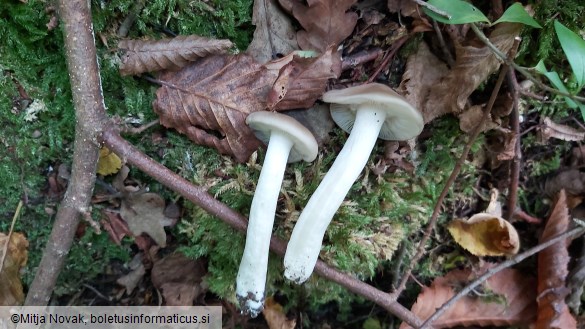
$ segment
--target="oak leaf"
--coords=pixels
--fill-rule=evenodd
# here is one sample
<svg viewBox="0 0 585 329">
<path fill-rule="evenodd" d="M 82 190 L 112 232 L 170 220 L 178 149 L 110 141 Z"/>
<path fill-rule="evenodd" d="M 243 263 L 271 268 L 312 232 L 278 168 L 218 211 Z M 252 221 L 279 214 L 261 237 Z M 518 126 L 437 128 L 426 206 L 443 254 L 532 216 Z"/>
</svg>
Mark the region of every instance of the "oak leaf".
<svg viewBox="0 0 585 329">
<path fill-rule="evenodd" d="M 26 265 L 28 258 L 28 249 L 29 244 L 23 233 L 12 233 L 8 242 L 8 236 L 0 232 L 0 261 L 4 260 L 0 265 L 0 306 L 13 306 L 22 304 L 25 296 L 23 291 L 23 287 L 20 276 L 20 270 Z"/>
<path fill-rule="evenodd" d="M 456 219 L 449 223 L 448 230 L 458 244 L 476 256 L 495 256 L 512 255 L 518 252 L 520 243 L 518 234 L 514 227 L 507 221 L 500 217 L 486 213 L 478 213 L 467 220 L 461 219 Z"/>
<path fill-rule="evenodd" d="M 297 32 L 297 41 L 300 48 L 304 50 L 313 50 L 324 51 L 331 46 L 336 46 L 351 34 L 357 22 L 358 17 L 356 13 L 352 12 L 347 12 L 350 8 L 357 0 L 308 0 L 306 5 L 300 1 L 292 1 L 292 14 L 298 21 L 304 30 Z"/>
<path fill-rule="evenodd" d="M 341 55 L 331 47 L 322 54 L 315 58 L 308 58 L 294 55 L 290 61 L 279 70 L 279 75 L 268 94 L 267 101 L 268 108 L 272 110 L 286 110 L 300 108 L 310 108 L 314 103 L 325 91 L 328 79 L 337 78 L 341 73 Z"/>
<path fill-rule="evenodd" d="M 207 289 L 203 281 L 203 277 L 207 274 L 203 261 L 190 259 L 183 255 L 178 253 L 173 253 L 154 263 L 151 273 L 152 282 L 155 287 L 162 292 L 166 306 L 192 306 L 195 299 L 204 293 Z"/>
<path fill-rule="evenodd" d="M 164 216 L 165 202 L 161 196 L 155 193 L 143 193 L 139 192 L 126 195 L 122 200 L 120 211 L 120 215 L 128 225 L 129 230 L 136 236 L 146 232 L 160 247 L 166 247 L 166 234 L 164 230 L 164 226 L 168 226 L 174 223 L 174 221 Z"/>
<path fill-rule="evenodd" d="M 458 326 L 506 326 L 529 325 L 536 315 L 536 304 L 535 279 L 521 274 L 518 270 L 507 268 L 489 278 L 482 288 L 483 292 L 478 296 L 468 295 L 460 299 L 432 324 L 435 329 L 448 328 Z M 441 277 L 435 279 L 429 288 L 424 286 L 411 310 L 415 315 L 424 320 L 428 319 L 437 309 L 454 296 L 458 287 L 463 287 L 476 278 L 469 270 L 454 270 Z M 412 328 L 407 323 L 402 323 L 400 329 Z"/>
<path fill-rule="evenodd" d="M 566 240 L 557 243 L 541 251 L 538 256 L 538 315 L 536 325 L 536 329 L 569 329 L 576 328 L 576 320 L 571 314 L 565 301 L 565 298 L 570 291 L 566 286 L 565 280 L 568 274 L 568 266 L 570 259 L 567 248 L 570 241 Z M 570 221 L 565 191 L 561 190 L 558 195 L 558 199 L 548 220 L 540 239 L 540 243 L 546 242 L 552 238 L 566 232 L 569 228 Z"/>
<path fill-rule="evenodd" d="M 265 109 L 267 95 L 276 76 L 249 56 L 244 54 L 235 56 L 215 56 L 201 59 L 177 72 L 166 72 L 159 77 L 162 86 L 156 92 L 157 97 L 153 105 L 155 111 L 160 117 L 161 124 L 170 128 L 174 128 L 196 143 L 216 148 L 220 153 L 234 156 L 236 160 L 243 163 L 260 145 L 253 132 L 245 123 L 245 119 L 249 113 Z"/>
<path fill-rule="evenodd" d="M 296 37 L 296 33 L 289 18 L 282 10 L 276 0 L 255 0 L 254 2 L 252 22 L 256 27 L 253 38 L 246 52 L 261 64 L 269 61 L 275 56 L 280 54 L 284 55 L 288 54 L 298 48 Z"/>
<path fill-rule="evenodd" d="M 147 72 L 151 72 L 163 70 L 177 70 L 185 66 L 189 63 L 199 58 L 214 54 L 225 54 L 233 45 L 232 41 L 226 40 L 211 39 L 193 35 L 157 40 L 121 40 L 118 44 L 118 49 L 123 53 L 122 58 L 122 62 L 119 68 L 121 75 L 135 75 Z"/>
</svg>

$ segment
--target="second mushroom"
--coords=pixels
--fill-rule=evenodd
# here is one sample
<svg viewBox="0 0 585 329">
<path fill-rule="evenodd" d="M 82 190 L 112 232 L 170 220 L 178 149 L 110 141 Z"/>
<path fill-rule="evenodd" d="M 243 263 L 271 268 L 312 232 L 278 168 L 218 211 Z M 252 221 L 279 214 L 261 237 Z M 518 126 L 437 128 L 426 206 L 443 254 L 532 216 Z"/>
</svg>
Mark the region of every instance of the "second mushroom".
<svg viewBox="0 0 585 329">
<path fill-rule="evenodd" d="M 286 164 L 302 160 L 310 162 L 316 158 L 318 151 L 317 143 L 310 131 L 294 119 L 286 115 L 274 112 L 259 111 L 252 113 L 246 118 L 246 123 L 255 131 L 257 138 L 268 144 L 264 162 L 256 188 L 250 210 L 245 247 L 236 281 L 236 295 L 243 311 L 254 317 L 263 309 L 270 241 L 279 194 L 284 175 Z"/>
<path fill-rule="evenodd" d="M 329 170 L 303 210 L 293 230 L 284 258 L 285 276 L 296 283 L 301 283 L 307 280 L 311 274 L 317 261 L 326 229 L 353 184 L 365 166 L 378 138 L 386 140 L 407 140 L 415 137 L 423 130 L 423 116 L 404 99 L 387 86 L 374 83 L 338 90 L 333 90 L 325 93 L 322 98 L 326 102 L 331 103 L 331 114 L 335 122 L 343 129 L 351 134 Z"/>
</svg>

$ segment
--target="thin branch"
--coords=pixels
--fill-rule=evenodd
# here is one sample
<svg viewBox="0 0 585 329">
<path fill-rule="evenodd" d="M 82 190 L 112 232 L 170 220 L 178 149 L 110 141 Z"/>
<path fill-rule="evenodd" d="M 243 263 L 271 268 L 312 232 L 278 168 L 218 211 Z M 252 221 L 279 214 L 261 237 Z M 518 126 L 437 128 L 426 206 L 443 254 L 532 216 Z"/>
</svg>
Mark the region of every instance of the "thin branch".
<svg viewBox="0 0 585 329">
<path fill-rule="evenodd" d="M 535 77 L 525 68 L 515 63 L 511 58 L 507 56 L 493 44 L 485 34 L 479 29 L 477 25 L 472 23 L 470 25 L 472 29 L 477 36 L 483 43 L 487 45 L 494 54 L 507 65 L 511 66 L 529 80 L 533 82 L 540 88 L 546 91 L 562 96 L 568 97 L 573 100 L 583 102 L 585 102 L 585 97 L 582 97 L 570 94 L 548 86 Z"/>
<path fill-rule="evenodd" d="M 106 118 L 97 62 L 97 58 L 90 11 L 88 2 L 84 0 L 75 1 L 61 0 L 59 4 L 61 16 L 64 22 L 65 46 L 76 117 L 76 121 L 72 173 L 65 196 L 58 209 L 52 231 L 34 279 L 29 289 L 24 305 L 47 305 L 74 238 L 81 214 L 88 212 L 95 181 L 98 156 L 98 147 L 96 142 L 98 133 L 98 128 L 103 126 Z"/>
<path fill-rule="evenodd" d="M 578 236 L 585 233 L 585 228 L 581 227 L 578 227 L 559 235 L 520 254 L 488 270 L 482 275 L 457 293 L 445 303 L 430 317 L 418 328 L 421 329 L 427 329 L 429 325 L 439 318 L 444 312 L 461 298 L 465 296 L 490 278 L 490 277 L 504 269 L 508 268 L 541 251 L 561 241 Z"/>
<path fill-rule="evenodd" d="M 510 70 L 508 73 L 509 86 L 512 92 L 513 102 L 513 108 L 510 117 L 510 123 L 511 129 L 515 137 L 514 156 L 510 165 L 510 180 L 508 192 L 507 208 L 508 214 L 508 219 L 511 220 L 516 211 L 521 161 L 521 146 L 520 127 L 519 110 L 518 106 L 519 100 L 519 87 L 514 70 Z"/>
<path fill-rule="evenodd" d="M 107 147 L 129 163 L 133 165 L 172 190 L 180 194 L 212 215 L 217 217 L 227 224 L 241 232 L 245 232 L 247 228 L 247 219 L 237 212 L 213 197 L 203 187 L 195 186 L 138 150 L 111 129 L 106 129 L 101 136 L 101 140 Z M 392 296 L 346 274 L 342 273 L 319 260 L 316 265 L 315 272 L 321 276 L 342 286 L 352 292 L 372 301 L 411 325 L 419 325 L 422 321 L 396 301 Z M 286 250 L 286 242 L 273 236 L 270 244 L 271 250 L 282 256 Z"/>
<path fill-rule="evenodd" d="M 398 287 L 392 294 L 394 298 L 398 298 L 406 286 L 412 271 L 424 253 L 426 244 L 436 224 L 443 202 L 456 178 L 461 170 L 462 166 L 465 161 L 474 142 L 481 132 L 494 104 L 509 66 L 504 66 L 501 70 L 497 81 L 495 85 L 488 103 L 481 119 L 471 134 L 467 143 L 461 155 L 458 160 L 436 202 L 433 212 L 423 236 L 418 246 L 416 254 L 412 259 Z"/>
</svg>

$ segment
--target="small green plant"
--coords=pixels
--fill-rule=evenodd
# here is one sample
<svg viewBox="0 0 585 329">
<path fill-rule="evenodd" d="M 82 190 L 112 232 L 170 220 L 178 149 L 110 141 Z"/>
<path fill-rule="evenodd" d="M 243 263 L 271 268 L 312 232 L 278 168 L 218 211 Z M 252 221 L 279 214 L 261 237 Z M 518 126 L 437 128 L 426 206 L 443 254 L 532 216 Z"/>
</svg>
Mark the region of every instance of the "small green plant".
<svg viewBox="0 0 585 329">
<path fill-rule="evenodd" d="M 427 3 L 446 13 L 448 17 L 438 14 L 427 8 L 424 9 L 426 14 L 439 22 L 447 24 L 486 23 L 492 26 L 503 22 L 519 23 L 536 28 L 543 28 L 540 24 L 529 15 L 520 3 L 515 3 L 507 9 L 499 19 L 492 23 L 489 20 L 481 11 L 470 3 L 460 0 L 431 0 Z M 554 24 L 555 31 L 565 55 L 572 69 L 572 74 L 570 84 L 567 87 L 557 72 L 547 70 L 542 59 L 534 68 L 535 71 L 545 76 L 552 84 L 557 89 L 565 94 L 576 95 L 583 90 L 585 83 L 585 42 L 583 38 L 566 27 L 555 19 Z M 579 108 L 584 119 L 585 119 L 585 104 L 567 96 L 563 96 L 566 103 L 570 108 Z"/>
</svg>

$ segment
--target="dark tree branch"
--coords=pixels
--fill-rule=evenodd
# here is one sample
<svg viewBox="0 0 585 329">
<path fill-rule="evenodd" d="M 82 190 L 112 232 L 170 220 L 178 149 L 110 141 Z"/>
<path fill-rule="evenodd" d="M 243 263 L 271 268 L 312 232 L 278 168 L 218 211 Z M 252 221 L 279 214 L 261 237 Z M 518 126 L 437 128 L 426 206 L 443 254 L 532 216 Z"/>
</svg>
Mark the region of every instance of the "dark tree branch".
<svg viewBox="0 0 585 329">
<path fill-rule="evenodd" d="M 76 125 L 72 171 L 67 190 L 58 210 L 49 241 L 44 251 L 40 264 L 25 301 L 25 305 L 46 305 L 50 297 L 73 241 L 75 232 L 81 215 L 89 212 L 90 202 L 93 191 L 98 154 L 97 138 L 98 128 L 103 126 L 106 119 L 100 79 L 96 58 L 96 50 L 92 31 L 90 11 L 86 1 L 73 1 L 61 0 L 59 3 L 61 16 L 64 22 L 65 45 L 76 116 Z"/>
</svg>

